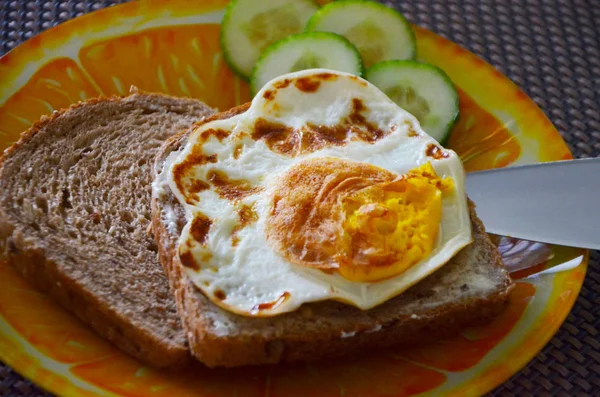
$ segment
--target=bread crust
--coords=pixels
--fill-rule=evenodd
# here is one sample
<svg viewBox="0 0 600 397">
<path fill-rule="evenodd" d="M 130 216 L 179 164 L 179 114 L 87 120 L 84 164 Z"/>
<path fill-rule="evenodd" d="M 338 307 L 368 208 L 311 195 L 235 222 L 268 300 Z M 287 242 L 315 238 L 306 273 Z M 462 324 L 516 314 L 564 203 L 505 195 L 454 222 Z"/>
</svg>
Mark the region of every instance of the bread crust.
<svg viewBox="0 0 600 397">
<path fill-rule="evenodd" d="M 45 293 L 66 309 L 74 314 L 97 333 L 114 344 L 128 354 L 139 359 L 143 362 L 158 367 L 168 366 L 179 367 L 187 364 L 190 360 L 189 349 L 184 345 L 160 341 L 142 329 L 133 326 L 127 317 L 115 312 L 96 298 L 93 292 L 83 288 L 64 274 L 59 271 L 60 264 L 46 258 L 45 254 L 38 248 L 28 245 L 22 236 L 17 232 L 12 235 L 7 254 L 5 258 L 10 265 L 14 266 L 25 279 L 37 289 Z M 0 215 L 0 236 L 4 236 L 9 226 L 2 222 L 3 218 Z"/>
<path fill-rule="evenodd" d="M 295 312 L 281 315 L 270 319 L 241 317 L 219 308 L 203 295 L 188 278 L 176 252 L 178 236 L 171 235 L 162 218 L 162 211 L 168 207 L 177 214 L 180 229 L 185 223 L 183 210 L 170 191 L 163 197 L 152 197 L 152 227 L 159 250 L 159 258 L 174 292 L 178 311 L 182 320 L 192 355 L 209 367 L 221 366 L 225 367 L 311 360 L 348 354 L 371 348 L 378 348 L 401 344 L 409 344 L 455 333 L 467 326 L 486 322 L 501 312 L 504 307 L 513 284 L 503 266 L 499 253 L 486 234 L 482 223 L 476 216 L 473 203 L 468 201 L 474 236 L 477 243 L 485 252 L 489 264 L 502 280 L 496 290 L 484 298 L 451 303 L 418 315 L 393 315 L 390 309 L 405 302 L 403 294 L 373 309 L 365 311 L 337 302 L 329 301 L 305 304 Z M 179 149 L 186 141 L 193 128 L 171 137 L 161 148 L 155 164 L 155 177 L 161 173 L 164 162 L 170 153 Z M 211 117 L 205 121 L 231 117 L 247 110 L 247 105 Z M 233 330 L 224 333 L 216 331 L 215 322 L 234 323 Z M 419 290 L 419 285 L 436 282 L 431 280 L 419 283 L 413 289 Z M 436 277 L 435 273 L 426 280 Z"/>
<path fill-rule="evenodd" d="M 44 248 L 33 238 L 25 233 L 6 208 L 0 207 L 0 258 L 16 268 L 31 284 L 51 297 L 69 311 L 73 313 L 103 337 L 130 355 L 149 365 L 160 367 L 178 367 L 190 361 L 190 355 L 181 329 L 179 340 L 161 339 L 147 330 L 133 324 L 127 313 L 122 313 L 98 299 L 94 291 L 86 288 L 72 277 L 61 270 L 62 264 L 58 261 L 48 258 Z M 78 103 L 44 117 L 21 135 L 20 139 L 0 156 L 0 172 L 8 160 L 45 128 L 58 121 L 64 116 L 76 110 L 101 104 L 113 103 L 118 105 L 120 101 L 131 99 L 149 101 L 159 106 L 169 106 L 185 108 L 193 108 L 200 113 L 205 109 L 207 114 L 213 112 L 199 101 L 172 97 L 160 94 L 145 94 L 133 89 L 132 95 L 124 97 L 101 97 Z"/>
</svg>

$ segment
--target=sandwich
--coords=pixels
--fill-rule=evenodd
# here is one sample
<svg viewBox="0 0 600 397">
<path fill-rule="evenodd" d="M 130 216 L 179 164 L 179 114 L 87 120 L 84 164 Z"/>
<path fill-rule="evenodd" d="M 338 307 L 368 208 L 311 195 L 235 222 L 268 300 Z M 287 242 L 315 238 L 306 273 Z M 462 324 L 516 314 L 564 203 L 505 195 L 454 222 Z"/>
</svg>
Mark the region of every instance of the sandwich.
<svg viewBox="0 0 600 397">
<path fill-rule="evenodd" d="M 461 328 L 490 320 L 503 309 L 513 283 L 464 190 L 464 170 L 456 153 L 442 147 L 422 130 L 417 120 L 365 80 L 349 74 L 327 70 L 307 70 L 278 77 L 266 84 L 249 104 L 213 115 L 167 140 L 159 152 L 155 163 L 152 199 L 152 225 L 161 264 L 167 275 L 192 356 L 207 365 L 228 367 L 310 360 L 343 355 L 366 349 L 416 343 L 456 332 Z"/>
</svg>

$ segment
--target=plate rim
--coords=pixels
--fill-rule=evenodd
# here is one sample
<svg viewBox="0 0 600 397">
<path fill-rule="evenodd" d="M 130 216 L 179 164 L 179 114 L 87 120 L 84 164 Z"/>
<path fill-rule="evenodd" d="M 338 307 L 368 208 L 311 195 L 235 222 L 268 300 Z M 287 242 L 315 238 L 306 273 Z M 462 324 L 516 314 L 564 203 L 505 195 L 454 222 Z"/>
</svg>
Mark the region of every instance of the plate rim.
<svg viewBox="0 0 600 397">
<path fill-rule="evenodd" d="M 147 0 L 136 2 L 124 3 L 91 12 L 69 20 L 46 30 L 18 45 L 0 57 L 0 67 L 4 66 L 25 51 L 38 46 L 40 42 L 55 34 L 57 31 L 69 29 L 80 24 L 85 27 L 83 21 L 103 15 L 114 15 L 126 9 L 144 11 L 144 8 L 176 3 L 189 4 L 182 0 L 171 2 L 164 0 Z M 480 389 L 471 391 L 484 393 L 502 385 L 505 381 L 519 373 L 526 365 L 537 357 L 559 330 L 575 304 L 581 290 L 589 262 L 590 250 L 584 250 L 584 258 L 582 262 L 575 270 L 583 271 L 582 281 L 576 285 L 573 296 L 568 306 L 552 331 L 545 334 L 543 340 L 534 354 L 523 356 L 517 365 L 501 380 L 497 378 L 485 385 L 481 385 Z M 432 31 L 413 24 L 416 29 L 439 40 L 443 40 L 477 62 L 483 64 L 485 69 L 499 74 L 505 85 L 510 85 L 519 92 L 524 94 L 525 98 L 551 126 L 552 132 L 558 136 L 572 157 L 572 154 L 565 141 L 540 107 L 511 80 L 482 58 L 456 43 L 439 35 Z M 13 357 L 4 349 L 0 349 L 0 360 L 6 365 L 36 385 L 46 390 L 54 392 L 64 392 L 64 390 L 54 390 L 52 382 L 46 378 L 42 381 L 33 378 L 36 371 L 32 372 L 26 362 Z M 69 393 L 73 392 L 82 393 L 76 395 L 97 395 L 70 383 L 73 389 Z M 16 355 L 31 358 L 31 354 L 27 354 L 26 350 L 22 350 Z M 1 108 L 12 95 L 7 95 L 2 98 Z M 101 395 L 116 395 L 104 388 Z M 197 3 L 211 3 L 211 0 L 202 0 Z M 0 321 L 10 325 L 2 315 Z M 36 64 L 37 71 L 44 64 Z M 4 333 L 0 333 L 0 342 L 2 342 Z M 52 373 L 53 376 L 62 377 L 59 373 Z M 11 331 L 17 332 L 11 325 Z M 80 28 L 77 32 L 83 32 Z M 17 88 L 16 93 L 21 88 Z"/>
</svg>

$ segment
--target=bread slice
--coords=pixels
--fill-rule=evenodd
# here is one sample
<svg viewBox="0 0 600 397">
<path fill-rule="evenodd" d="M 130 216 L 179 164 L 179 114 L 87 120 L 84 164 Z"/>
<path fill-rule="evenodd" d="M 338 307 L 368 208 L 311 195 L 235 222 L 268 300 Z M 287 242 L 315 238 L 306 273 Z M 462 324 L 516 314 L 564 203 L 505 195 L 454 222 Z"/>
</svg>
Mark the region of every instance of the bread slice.
<svg viewBox="0 0 600 397">
<path fill-rule="evenodd" d="M 297 311 L 270 318 L 248 318 L 228 312 L 211 303 L 189 280 L 176 254 L 176 243 L 186 219 L 183 210 L 166 185 L 152 199 L 152 213 L 153 229 L 158 246 L 160 260 L 169 278 L 192 354 L 206 365 L 231 367 L 248 364 L 260 364 L 309 360 L 346 354 L 369 348 L 390 346 L 457 332 L 460 328 L 489 320 L 503 309 L 512 283 L 502 263 L 497 249 L 490 240 L 471 203 L 470 208 L 474 241 L 442 268 L 404 293 L 368 311 L 363 311 L 348 305 L 332 301 L 305 304 Z M 156 178 L 160 176 L 166 158 L 186 143 L 190 130 L 175 136 L 165 143 L 155 163 Z M 206 120 L 227 118 L 247 110 L 247 105 L 211 117 Z"/>
<path fill-rule="evenodd" d="M 190 356 L 166 277 L 157 259 L 157 248 L 149 233 L 152 168 L 158 149 L 165 139 L 213 112 L 209 107 L 196 100 L 175 98 L 159 95 L 135 93 L 124 98 L 96 99 L 78 104 L 43 119 L 23 134 L 20 140 L 5 152 L 0 164 L 0 255 L 9 261 L 32 283 L 49 294 L 100 334 L 131 355 L 152 366 L 170 366 L 185 362 Z"/>
</svg>

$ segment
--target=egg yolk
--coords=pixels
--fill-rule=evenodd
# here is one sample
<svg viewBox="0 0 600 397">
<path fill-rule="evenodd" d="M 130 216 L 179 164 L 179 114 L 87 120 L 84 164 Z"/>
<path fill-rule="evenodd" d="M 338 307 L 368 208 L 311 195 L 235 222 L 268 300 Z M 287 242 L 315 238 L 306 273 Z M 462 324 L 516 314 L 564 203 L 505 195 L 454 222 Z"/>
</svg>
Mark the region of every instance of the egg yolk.
<svg viewBox="0 0 600 397">
<path fill-rule="evenodd" d="M 266 222 L 266 237 L 278 252 L 295 264 L 316 268 L 326 272 L 336 272 L 350 281 L 373 282 L 397 276 L 428 256 L 436 245 L 442 214 L 442 197 L 454 189 L 452 178 L 439 178 L 429 162 L 403 175 L 399 175 L 370 164 L 330 158 L 320 158 L 305 161 L 295 166 L 280 179 L 275 189 L 272 211 Z"/>
<path fill-rule="evenodd" d="M 400 274 L 430 254 L 434 247 L 438 235 L 442 212 L 442 193 L 452 191 L 453 185 L 451 178 L 440 179 L 436 176 L 431 164 L 427 163 L 392 182 L 376 184 L 346 196 L 341 203 L 344 214 L 343 237 L 346 242 L 343 246 L 346 250 L 339 256 L 339 273 L 345 278 L 355 281 L 376 281 Z"/>
</svg>

